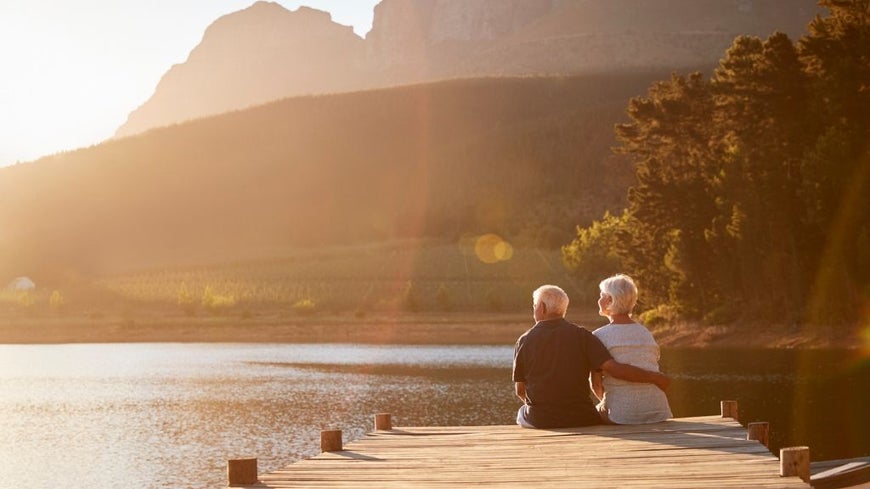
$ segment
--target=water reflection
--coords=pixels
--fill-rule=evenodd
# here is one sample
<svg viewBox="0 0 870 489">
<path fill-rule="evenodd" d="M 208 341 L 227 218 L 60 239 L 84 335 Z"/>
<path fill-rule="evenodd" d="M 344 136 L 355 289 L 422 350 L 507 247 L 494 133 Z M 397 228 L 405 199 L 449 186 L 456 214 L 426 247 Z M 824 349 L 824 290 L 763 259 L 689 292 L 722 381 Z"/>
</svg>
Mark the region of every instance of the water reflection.
<svg viewBox="0 0 870 489">
<path fill-rule="evenodd" d="M 348 440 L 358 438 L 371 428 L 371 417 L 375 412 L 393 411 L 396 424 L 483 424 L 506 418 L 500 407 L 508 405 L 510 381 L 504 371 L 512 356 L 509 348 L 477 347 L 387 347 L 326 345 L 54 345 L 50 346 L 0 346 L 0 454 L 6 467 L 21 468 L 1 475 L 0 480 L 13 487 L 47 488 L 72 483 L 79 487 L 125 486 L 146 488 L 223 487 L 226 459 L 242 456 L 258 456 L 262 470 L 274 470 L 288 462 L 319 453 L 319 430 L 340 427 Z M 423 372 L 430 367 L 437 373 L 429 379 Z"/>
<path fill-rule="evenodd" d="M 390 347 L 333 345 L 61 345 L 57 346 L 0 346 L 0 456 L 4 461 L 3 483 L 15 487 L 45 488 L 72 484 L 78 487 L 202 488 L 223 486 L 226 458 L 258 456 L 261 470 L 271 470 L 319 452 L 319 430 L 327 428 L 342 428 L 346 440 L 356 439 L 371 429 L 373 413 L 391 412 L 396 426 L 510 424 L 517 405 L 510 380 L 511 347 Z M 815 459 L 870 455 L 867 386 L 870 369 L 839 352 L 801 352 L 665 350 L 661 365 L 675 377 L 669 396 L 676 417 L 718 413 L 720 399 L 738 399 L 742 421 L 771 421 L 771 441 L 774 446 L 810 444 Z"/>
<path fill-rule="evenodd" d="M 672 374 L 675 380 L 668 395 L 675 416 L 695 416 L 718 412 L 720 399 L 734 399 L 739 401 L 739 416 L 742 424 L 755 421 L 768 421 L 770 425 L 770 448 L 776 454 L 782 446 L 809 445 L 813 460 L 827 460 L 870 455 L 870 388 L 870 364 L 858 351 L 730 350 L 667 349 L 662 354 L 662 368 Z"/>
</svg>

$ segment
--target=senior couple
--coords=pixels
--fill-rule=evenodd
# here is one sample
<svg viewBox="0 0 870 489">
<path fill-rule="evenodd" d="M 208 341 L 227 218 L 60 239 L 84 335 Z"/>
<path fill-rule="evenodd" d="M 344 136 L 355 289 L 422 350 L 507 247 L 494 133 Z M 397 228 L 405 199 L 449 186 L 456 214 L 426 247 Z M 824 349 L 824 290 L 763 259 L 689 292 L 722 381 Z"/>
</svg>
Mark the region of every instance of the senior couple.
<svg viewBox="0 0 870 489">
<path fill-rule="evenodd" d="M 603 423 L 640 424 L 664 421 L 672 416 L 664 391 L 668 388 L 671 379 L 658 371 L 659 348 L 649 331 L 629 316 L 637 301 L 637 289 L 631 277 L 619 274 L 600 282 L 599 314 L 608 318 L 611 322 L 592 333 L 565 320 L 569 298 L 561 288 L 546 284 L 533 292 L 535 325 L 518 339 L 515 349 L 513 371 L 516 393 L 523 403 L 517 414 L 517 424 L 527 428 L 558 428 L 584 426 Z M 599 401 L 596 407 L 591 396 L 590 387 Z"/>
</svg>

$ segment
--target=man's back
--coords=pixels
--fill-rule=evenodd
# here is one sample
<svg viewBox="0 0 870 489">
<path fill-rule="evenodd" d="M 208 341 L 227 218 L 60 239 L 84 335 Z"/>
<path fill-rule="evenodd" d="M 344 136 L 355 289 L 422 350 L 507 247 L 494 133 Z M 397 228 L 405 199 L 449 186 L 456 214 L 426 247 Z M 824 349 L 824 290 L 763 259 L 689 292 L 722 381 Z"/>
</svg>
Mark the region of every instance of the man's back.
<svg viewBox="0 0 870 489">
<path fill-rule="evenodd" d="M 600 423 L 601 419 L 591 400 L 588 379 L 590 370 L 599 368 L 603 362 L 611 358 L 606 348 L 588 331 L 561 318 L 541 321 L 519 338 L 516 345 L 514 361 L 513 382 L 525 382 L 528 421 L 538 428 L 552 428 L 590 425 Z"/>
</svg>

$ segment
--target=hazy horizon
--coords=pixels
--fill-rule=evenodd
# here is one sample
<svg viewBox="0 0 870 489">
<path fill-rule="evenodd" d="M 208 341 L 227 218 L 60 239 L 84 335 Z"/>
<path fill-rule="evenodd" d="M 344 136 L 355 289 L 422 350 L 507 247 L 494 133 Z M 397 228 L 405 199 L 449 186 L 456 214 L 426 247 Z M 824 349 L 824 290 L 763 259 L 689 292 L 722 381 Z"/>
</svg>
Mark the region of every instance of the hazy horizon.
<svg viewBox="0 0 870 489">
<path fill-rule="evenodd" d="M 172 65 L 184 62 L 190 52 L 200 41 L 206 28 L 220 17 L 250 7 L 256 0 L 216 0 L 208 2 L 161 0 L 145 4 L 129 0 L 100 0 L 65 2 L 54 0 L 12 0 L 0 4 L 0 57 L 4 62 L 7 75 L 0 84 L 0 128 L 5 138 L 0 150 L 0 167 L 35 160 L 52 154 L 97 144 L 111 137 L 131 112 L 151 96 L 160 79 Z M 380 0 L 280 0 L 276 2 L 291 11 L 305 6 L 329 12 L 336 23 L 352 26 L 361 38 L 370 30 L 374 7 Z"/>
</svg>

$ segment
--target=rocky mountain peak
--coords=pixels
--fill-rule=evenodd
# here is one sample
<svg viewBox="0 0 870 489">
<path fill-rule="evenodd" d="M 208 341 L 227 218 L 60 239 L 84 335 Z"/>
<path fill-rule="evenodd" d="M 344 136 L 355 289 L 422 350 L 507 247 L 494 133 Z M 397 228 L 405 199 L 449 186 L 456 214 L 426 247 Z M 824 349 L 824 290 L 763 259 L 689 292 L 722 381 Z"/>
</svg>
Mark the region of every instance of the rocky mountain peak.
<svg viewBox="0 0 870 489">
<path fill-rule="evenodd" d="M 348 90 L 359 86 L 358 64 L 364 53 L 364 41 L 354 33 L 352 27 L 334 23 L 329 13 L 307 7 L 291 11 L 274 2 L 260 1 L 243 10 L 220 17 L 207 28 L 201 41 L 191 52 L 186 62 L 172 67 L 163 77 L 151 98 L 130 114 L 127 121 L 116 133 L 117 137 L 135 134 L 151 128 L 264 103 L 291 95 Z"/>
<path fill-rule="evenodd" d="M 329 13 L 304 6 L 292 12 L 275 2 L 259 1 L 243 10 L 218 18 L 208 29 L 185 63 L 172 67 L 162 79 L 151 99 L 133 112 L 117 133 L 118 137 L 169 124 L 296 95 L 342 91 L 451 78 L 484 77 L 506 75 L 597 73 L 630 70 L 680 70 L 714 66 L 737 35 L 747 34 L 765 37 L 779 29 L 797 39 L 819 8 L 813 0 L 383 0 L 375 7 L 372 29 L 363 40 L 350 27 L 334 23 Z"/>
</svg>

